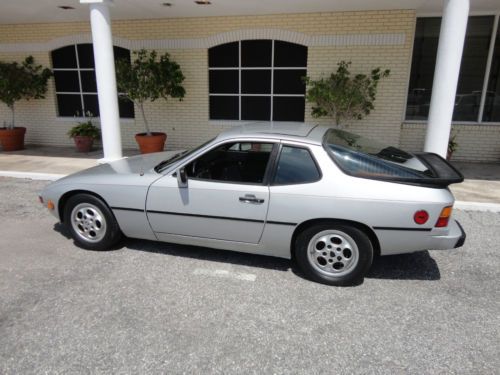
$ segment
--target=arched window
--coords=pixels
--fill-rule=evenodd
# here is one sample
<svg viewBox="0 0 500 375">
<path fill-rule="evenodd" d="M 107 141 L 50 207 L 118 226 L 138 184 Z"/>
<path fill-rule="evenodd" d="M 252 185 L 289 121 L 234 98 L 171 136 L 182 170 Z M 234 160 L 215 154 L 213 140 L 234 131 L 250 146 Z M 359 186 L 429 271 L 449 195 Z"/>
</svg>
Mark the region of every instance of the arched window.
<svg viewBox="0 0 500 375">
<path fill-rule="evenodd" d="M 210 120 L 253 120 L 276 121 L 304 121 L 305 101 L 305 85 L 302 79 L 307 74 L 307 46 L 276 40 L 246 40 L 219 45 L 209 49 L 209 84 L 210 106 Z"/>
<path fill-rule="evenodd" d="M 99 116 L 99 107 L 98 103 L 94 61 L 93 48 L 92 44 L 79 44 L 63 47 L 55 50 L 51 53 L 55 83 L 56 91 L 58 114 L 60 116 L 83 116 L 89 111 L 95 116 Z M 119 107 L 120 117 L 125 118 L 134 118 L 134 107 L 132 102 L 128 101 L 119 100 Z M 125 58 L 130 60 L 130 51 L 126 49 L 114 46 L 114 55 L 115 59 Z"/>
</svg>

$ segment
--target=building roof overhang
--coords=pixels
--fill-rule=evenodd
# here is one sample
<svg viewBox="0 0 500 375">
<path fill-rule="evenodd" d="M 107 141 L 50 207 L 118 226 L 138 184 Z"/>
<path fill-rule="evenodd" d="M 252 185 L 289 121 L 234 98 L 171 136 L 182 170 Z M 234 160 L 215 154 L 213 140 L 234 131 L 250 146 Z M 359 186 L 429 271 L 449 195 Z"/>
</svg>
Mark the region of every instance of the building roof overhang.
<svg viewBox="0 0 500 375">
<path fill-rule="evenodd" d="M 267 14 L 300 13 L 379 10 L 391 10 L 412 9 L 423 15 L 438 15 L 442 12 L 443 1 L 431 0 L 296 0 L 210 0 L 211 4 L 207 5 L 200 5 L 191 0 L 84 0 L 80 2 L 76 0 L 18 0 L 5 2 L 0 5 L 0 24 L 46 23 L 63 22 L 89 21 L 88 2 L 110 2 L 114 4 L 111 13 L 112 20 L 199 17 L 214 16 L 260 15 Z M 470 0 L 471 14 L 483 14 L 500 12 L 500 2 L 496 0 Z M 70 7 L 74 9 L 65 10 L 60 7 Z"/>
</svg>

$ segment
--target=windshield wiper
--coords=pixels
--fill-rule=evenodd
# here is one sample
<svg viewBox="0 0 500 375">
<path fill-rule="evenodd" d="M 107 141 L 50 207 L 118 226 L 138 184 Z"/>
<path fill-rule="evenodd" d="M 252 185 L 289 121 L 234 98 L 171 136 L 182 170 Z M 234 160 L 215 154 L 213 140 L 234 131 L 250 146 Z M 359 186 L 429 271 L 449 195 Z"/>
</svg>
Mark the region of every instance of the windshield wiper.
<svg viewBox="0 0 500 375">
<path fill-rule="evenodd" d="M 159 173 L 163 168 L 174 161 L 187 152 L 187 150 L 185 151 L 183 151 L 174 155 L 168 159 L 162 161 L 154 167 L 155 172 Z"/>
</svg>

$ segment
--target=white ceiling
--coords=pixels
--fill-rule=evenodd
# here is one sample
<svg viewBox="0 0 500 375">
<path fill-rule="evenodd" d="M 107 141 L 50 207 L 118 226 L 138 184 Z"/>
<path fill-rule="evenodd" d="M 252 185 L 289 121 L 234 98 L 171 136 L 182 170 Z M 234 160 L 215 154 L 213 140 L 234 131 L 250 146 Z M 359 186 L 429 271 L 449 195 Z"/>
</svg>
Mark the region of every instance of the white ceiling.
<svg viewBox="0 0 500 375">
<path fill-rule="evenodd" d="M 419 14 L 439 14 L 442 8 L 443 0 L 210 0 L 212 5 L 201 5 L 195 4 L 194 0 L 115 0 L 111 10 L 112 19 L 141 19 L 206 16 L 235 15 L 247 15 L 289 13 L 372 10 L 399 9 L 416 9 Z M 61 22 L 74 21 L 85 21 L 89 19 L 88 5 L 80 4 L 78 0 L 0 0 L 0 24 Z M 471 13 L 500 12 L 500 0 L 471 0 Z M 58 6 L 73 6 L 75 10 L 61 10 Z M 161 4 L 168 1 L 173 6 L 167 7 Z"/>
</svg>

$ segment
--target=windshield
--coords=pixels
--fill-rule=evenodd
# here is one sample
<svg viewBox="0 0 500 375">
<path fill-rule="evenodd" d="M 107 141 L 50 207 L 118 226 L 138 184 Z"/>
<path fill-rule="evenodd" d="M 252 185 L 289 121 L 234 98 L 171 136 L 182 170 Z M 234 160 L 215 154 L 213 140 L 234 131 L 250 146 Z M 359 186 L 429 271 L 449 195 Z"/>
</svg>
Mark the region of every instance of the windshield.
<svg viewBox="0 0 500 375">
<path fill-rule="evenodd" d="M 169 166 L 176 162 L 182 158 L 187 157 L 192 154 L 196 152 L 208 144 L 212 142 L 215 138 L 213 138 L 208 141 L 190 150 L 184 150 L 180 152 L 175 154 L 171 157 L 167 159 L 162 161 L 154 167 L 154 170 L 159 173 L 166 169 Z"/>
<path fill-rule="evenodd" d="M 432 170 L 417 157 L 409 153 L 392 146 L 383 144 L 356 134 L 337 129 L 329 129 L 325 135 L 324 140 L 324 146 L 334 160 L 342 170 L 351 175 L 362 177 L 384 178 L 389 179 L 393 178 L 402 179 L 418 179 L 423 178 L 436 177 Z"/>
</svg>

